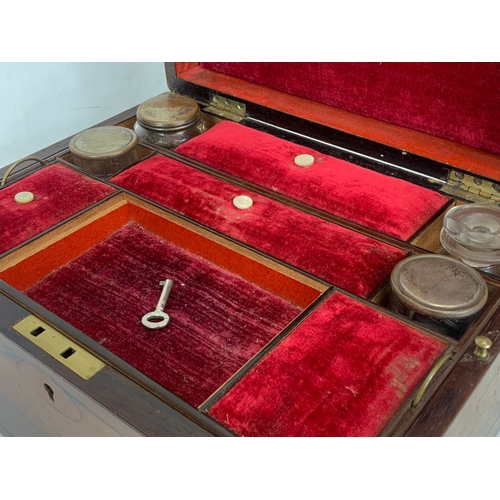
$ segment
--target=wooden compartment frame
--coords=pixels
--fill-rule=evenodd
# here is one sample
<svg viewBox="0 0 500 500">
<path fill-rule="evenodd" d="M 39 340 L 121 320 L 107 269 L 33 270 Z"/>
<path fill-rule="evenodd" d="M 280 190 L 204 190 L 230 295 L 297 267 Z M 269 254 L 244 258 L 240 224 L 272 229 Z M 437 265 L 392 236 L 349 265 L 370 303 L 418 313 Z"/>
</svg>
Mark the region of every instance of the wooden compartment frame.
<svg viewBox="0 0 500 500">
<path fill-rule="evenodd" d="M 22 290 L 31 286 L 50 272 L 66 263 L 111 234 L 132 219 L 159 235 L 168 236 L 169 240 L 205 258 L 210 258 L 227 269 L 238 274 L 275 293 L 284 295 L 289 300 L 306 309 L 305 315 L 317 306 L 313 302 L 322 303 L 321 294 L 325 298 L 333 292 L 334 288 L 286 267 L 273 259 L 265 257 L 164 209 L 141 198 L 124 191 L 120 191 L 52 229 L 48 230 L 16 250 L 9 252 L 0 260 L 0 278 L 11 287 Z M 411 424 L 454 364 L 450 361 L 435 377 L 424 396 L 421 406 L 413 409 L 411 403 L 419 387 L 411 393 L 406 402 L 392 418 L 382 435 L 401 435 Z M 236 381 L 247 372 L 288 333 L 288 329 L 271 341 L 261 353 L 253 358 L 220 388 L 227 391 Z M 100 357 L 114 369 L 121 369 L 125 375 L 136 377 L 137 370 L 114 363 L 116 357 L 101 349 Z M 427 330 L 426 334 L 443 338 L 449 343 L 444 354 L 458 352 L 459 342 Z M 94 351 L 95 343 L 79 332 L 75 340 L 85 339 L 81 345 Z M 418 325 L 396 314 L 381 308 L 383 312 L 418 329 Z M 45 319 L 52 315 L 40 307 L 29 308 Z M 151 392 L 155 384 L 151 384 L 146 376 L 144 387 Z M 360 301 L 378 308 L 376 300 L 369 301 L 354 297 Z M 223 248 L 223 252 L 218 256 L 212 252 L 213 246 Z M 298 297 L 290 284 L 298 286 L 302 291 Z M 70 254 L 59 250 L 66 245 L 71 249 Z M 23 296 L 19 303 L 29 306 L 29 301 Z M 272 273 L 266 277 L 262 272 L 264 266 Z M 63 332 L 71 331 L 64 322 Z M 204 404 L 199 408 L 204 411 L 210 406 Z M 79 243 L 75 245 L 70 243 L 73 239 Z M 177 233 L 168 228 L 178 228 Z M 225 433 L 220 431 L 215 433 L 221 435 Z"/>
<path fill-rule="evenodd" d="M 4 313 L 0 321 L 1 334 L 11 350 L 21 353 L 19 359 L 26 358 L 32 363 L 48 368 L 55 380 L 66 381 L 104 406 L 109 413 L 127 422 L 142 435 L 232 435 L 227 430 L 204 415 L 200 415 L 174 395 L 149 382 L 146 378 L 53 314 L 49 313 L 7 283 L 0 282 L 0 305 Z M 429 392 L 423 399 L 417 415 L 405 420 L 403 434 L 407 436 L 437 436 L 446 434 L 455 419 L 464 408 L 485 375 L 499 372 L 500 334 L 500 298 L 497 293 L 486 310 L 460 342 L 453 344 L 454 362 L 446 365 L 429 387 Z M 26 315 L 28 311 L 38 315 L 107 362 L 108 366 L 87 383 L 83 383 L 63 366 L 17 335 L 11 328 L 15 322 Z M 451 159 L 458 168 L 468 170 L 473 163 L 477 173 L 494 179 L 500 163 L 495 155 L 478 153 L 466 147 L 453 150 L 449 157 L 436 155 L 427 148 L 426 136 L 419 136 L 417 147 L 423 147 L 430 161 L 427 170 L 425 159 L 416 166 L 417 175 L 408 172 L 408 179 L 417 183 L 421 172 L 436 169 L 438 181 L 444 182 L 450 167 L 438 162 Z M 436 228 L 440 223 L 435 219 L 408 244 L 399 244 L 414 253 L 430 251 L 441 253 L 436 237 Z M 196 87 L 196 83 L 181 81 L 172 62 L 166 68 L 170 89 L 182 93 L 186 89 L 195 89 L 195 98 L 207 94 L 209 90 Z M 69 137 L 35 154 L 50 163 L 57 158 L 69 161 L 68 152 Z M 478 360 L 473 355 L 475 338 L 479 334 L 486 335 L 494 342 L 486 360 Z M 99 125 L 119 125 L 132 128 L 135 118 L 135 107 Z M 263 112 L 273 121 L 278 116 L 285 125 L 289 120 L 293 134 L 295 120 L 287 113 L 293 112 L 291 107 Z M 381 144 L 381 150 L 402 148 L 415 136 L 405 137 L 395 134 L 395 142 Z M 36 170 L 37 166 L 33 162 L 11 174 L 12 182 Z M 337 126 L 345 117 L 334 114 L 329 122 L 321 124 L 325 129 Z M 188 63 L 178 63 L 177 68 L 189 72 L 196 65 Z M 166 154 L 170 153 L 143 143 L 143 147 Z M 437 145 L 441 155 L 448 145 L 447 141 Z M 237 244 L 208 231 L 213 236 L 223 240 L 231 246 Z M 130 196 L 122 190 L 114 197 L 123 199 Z M 318 131 L 317 123 L 310 123 L 312 136 Z M 340 125 L 339 130 L 343 133 L 358 135 L 355 131 L 344 129 Z M 373 125 L 361 120 L 357 126 L 369 128 Z M 494 288 L 498 286 L 498 279 L 493 275 L 490 282 Z M 164 213 L 168 213 L 155 205 L 154 210 Z M 143 406 L 139 408 L 133 401 L 134 397 Z M 382 240 L 394 242 L 378 235 L 374 235 Z M 17 250 L 29 252 L 28 246 Z M 116 389 L 116 395 L 111 394 L 110 388 Z M 50 230 L 40 237 L 49 237 Z M 417 156 L 423 152 L 415 150 Z M 138 199 L 140 204 L 148 202 Z M 221 95 L 229 95 L 226 90 Z M 9 251 L 9 258 L 14 259 Z"/>
</svg>

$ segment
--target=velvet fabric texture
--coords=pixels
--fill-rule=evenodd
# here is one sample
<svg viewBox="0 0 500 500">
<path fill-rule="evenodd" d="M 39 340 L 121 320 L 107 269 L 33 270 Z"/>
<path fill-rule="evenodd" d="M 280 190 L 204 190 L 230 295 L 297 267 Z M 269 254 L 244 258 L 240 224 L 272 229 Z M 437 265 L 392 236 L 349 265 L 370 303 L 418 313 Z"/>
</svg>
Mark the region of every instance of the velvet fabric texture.
<svg viewBox="0 0 500 500">
<path fill-rule="evenodd" d="M 428 63 L 424 62 L 404 63 L 345 63 L 200 63 L 203 68 L 355 113 L 419 131 L 496 153 L 500 153 L 500 128 L 497 123 L 500 112 L 500 63 L 461 62 L 457 63 Z"/>
<path fill-rule="evenodd" d="M 138 164 L 115 177 L 110 181 L 116 184 L 246 244 L 359 296 L 366 297 L 373 293 L 389 275 L 396 263 L 405 257 L 405 252 L 397 248 L 286 206 L 253 192 L 249 192 L 164 156 L 156 155 Z M 244 195 L 252 197 L 253 205 L 247 209 L 237 209 L 233 203 L 233 197 Z"/>
<path fill-rule="evenodd" d="M 10 249 L 93 204 L 109 195 L 115 191 L 112 187 L 89 178 L 61 164 L 53 164 L 39 170 L 31 175 L 0 190 L 0 254 Z M 34 200 L 26 204 L 19 204 L 14 200 L 15 194 L 24 191 L 33 192 Z"/>
<path fill-rule="evenodd" d="M 313 150 L 230 121 L 225 121 L 216 125 L 203 134 L 177 147 L 177 152 L 218 169 L 323 210 L 329 213 L 407 242 L 420 229 L 447 203 L 448 199 L 440 194 L 399 179 L 393 178 L 317 152 Z M 298 167 L 294 161 L 297 155 L 308 154 L 314 157 L 314 164 L 309 167 Z"/>
<path fill-rule="evenodd" d="M 184 250 L 145 230 L 134 222 L 130 222 L 106 239 L 25 291 L 26 295 L 71 324 L 155 381 L 195 406 L 199 405 L 237 370 L 300 313 L 300 309 L 284 300 Z M 175 281 L 165 310 L 170 316 L 170 324 L 163 330 L 150 330 L 141 325 L 141 316 L 155 309 L 162 289 L 158 282 L 167 278 Z"/>
<path fill-rule="evenodd" d="M 335 293 L 261 361 L 225 395 L 210 408 L 208 414 L 241 436 L 378 436 L 392 417 L 446 347 L 444 342 L 430 337 L 339 293 Z"/>
</svg>

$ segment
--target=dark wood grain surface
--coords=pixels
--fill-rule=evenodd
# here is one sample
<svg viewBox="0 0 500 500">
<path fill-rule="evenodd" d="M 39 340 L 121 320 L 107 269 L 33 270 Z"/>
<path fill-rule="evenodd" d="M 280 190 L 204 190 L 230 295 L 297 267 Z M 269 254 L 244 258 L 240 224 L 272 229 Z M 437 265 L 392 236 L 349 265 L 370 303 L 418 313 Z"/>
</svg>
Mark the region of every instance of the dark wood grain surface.
<svg viewBox="0 0 500 500">
<path fill-rule="evenodd" d="M 473 340 L 465 346 L 459 360 L 446 378 L 439 386 L 431 399 L 417 417 L 406 433 L 406 436 L 421 437 L 431 437 L 442 436 L 469 398 L 485 374 L 500 351 L 500 312 L 497 311 L 493 318 L 476 334 L 483 334 L 492 340 L 492 346 L 489 350 L 489 357 L 484 360 L 477 359 L 473 354 L 475 347 Z"/>
</svg>

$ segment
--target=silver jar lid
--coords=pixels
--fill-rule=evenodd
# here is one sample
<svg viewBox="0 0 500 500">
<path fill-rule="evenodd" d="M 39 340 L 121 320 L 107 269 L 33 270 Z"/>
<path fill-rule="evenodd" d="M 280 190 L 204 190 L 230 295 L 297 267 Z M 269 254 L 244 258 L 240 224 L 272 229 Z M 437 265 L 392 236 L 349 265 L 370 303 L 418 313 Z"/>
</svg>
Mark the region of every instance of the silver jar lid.
<svg viewBox="0 0 500 500">
<path fill-rule="evenodd" d="M 391 274 L 391 285 L 392 291 L 405 306 L 418 313 L 438 319 L 457 319 L 469 317 L 481 310 L 486 304 L 488 293 L 486 284 L 480 273 L 459 261 L 449 257 L 437 255 L 420 255 L 404 259 L 396 265 Z"/>
<path fill-rule="evenodd" d="M 201 111 L 196 101 L 191 98 L 172 93 L 165 93 L 144 102 L 138 107 L 136 115 L 139 123 L 148 128 L 171 131 L 188 127 L 196 123 L 201 118 Z"/>
<path fill-rule="evenodd" d="M 79 158 L 93 160 L 99 160 L 116 157 L 125 154 L 135 147 L 138 143 L 138 136 L 134 131 L 124 127 L 114 126 L 106 126 L 102 127 L 96 127 L 82 132 L 74 136 L 71 140 L 69 146 L 70 152 Z"/>
</svg>

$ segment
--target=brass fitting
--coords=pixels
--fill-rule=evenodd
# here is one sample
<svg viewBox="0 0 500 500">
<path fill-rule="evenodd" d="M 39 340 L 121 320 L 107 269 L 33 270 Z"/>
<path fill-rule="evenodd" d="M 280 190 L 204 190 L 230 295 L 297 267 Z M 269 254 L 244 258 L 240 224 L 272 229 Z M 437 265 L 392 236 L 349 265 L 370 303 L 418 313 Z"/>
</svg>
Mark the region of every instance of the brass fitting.
<svg viewBox="0 0 500 500">
<path fill-rule="evenodd" d="M 488 356 L 488 350 L 492 345 L 492 341 L 488 337 L 484 336 L 479 336 L 475 338 L 476 347 L 473 354 L 480 359 L 486 359 Z"/>
</svg>

